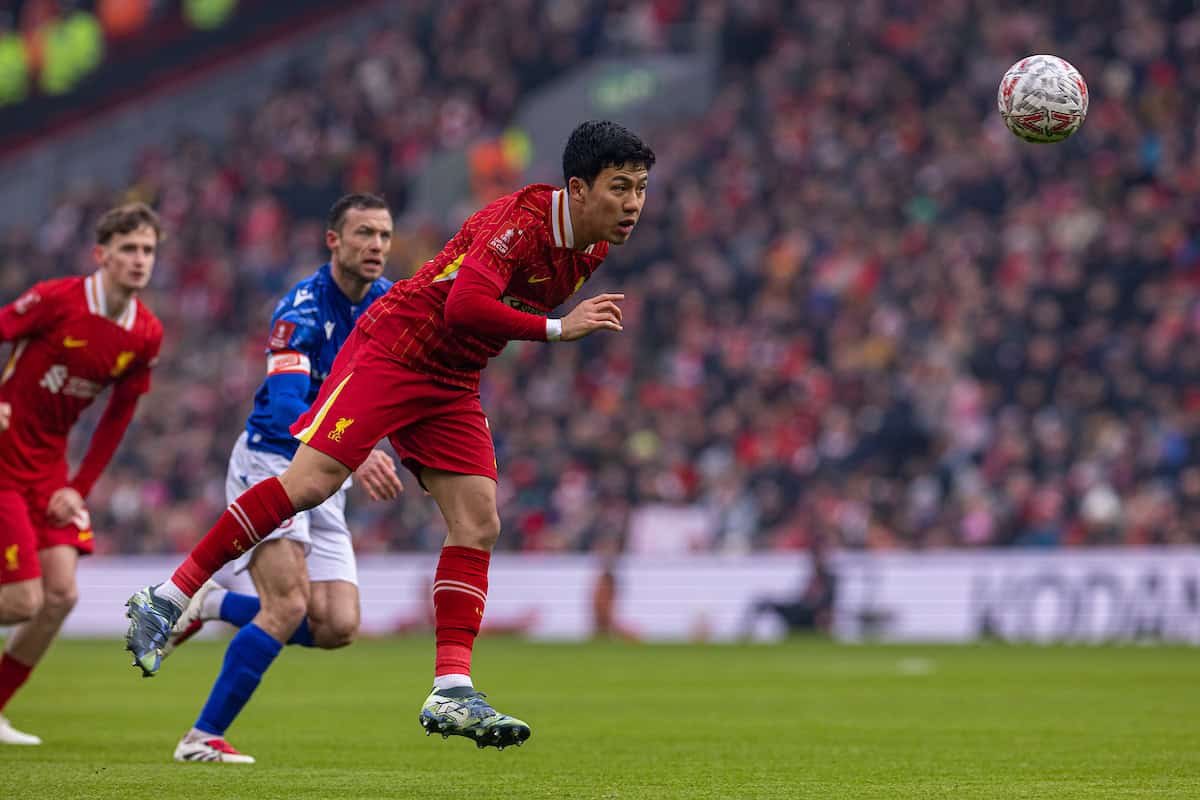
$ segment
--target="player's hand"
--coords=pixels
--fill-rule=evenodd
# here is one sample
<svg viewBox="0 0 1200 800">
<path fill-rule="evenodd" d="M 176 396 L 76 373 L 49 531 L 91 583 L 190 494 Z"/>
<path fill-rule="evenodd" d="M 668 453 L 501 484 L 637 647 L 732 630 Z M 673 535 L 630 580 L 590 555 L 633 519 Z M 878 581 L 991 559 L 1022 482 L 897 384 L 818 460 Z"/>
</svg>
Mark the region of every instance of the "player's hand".
<svg viewBox="0 0 1200 800">
<path fill-rule="evenodd" d="M 371 500 L 390 500 L 396 498 L 403 490 L 403 486 L 398 476 L 393 458 L 384 451 L 376 449 L 370 452 L 365 460 L 354 473 L 355 477 L 365 488 Z"/>
<path fill-rule="evenodd" d="M 625 299 L 624 294 L 614 293 L 605 293 L 581 302 L 562 319 L 562 329 L 560 341 L 571 341 L 579 339 L 599 330 L 622 331 L 622 318 L 621 309 L 617 304 Z"/>
<path fill-rule="evenodd" d="M 10 423 L 12 407 L 10 403 L 0 402 L 0 432 L 8 429 Z"/>
<path fill-rule="evenodd" d="M 72 487 L 64 487 L 54 492 L 50 499 L 46 511 L 48 520 L 55 526 L 64 526 L 79 516 L 85 509 L 85 502 L 81 495 Z"/>
</svg>

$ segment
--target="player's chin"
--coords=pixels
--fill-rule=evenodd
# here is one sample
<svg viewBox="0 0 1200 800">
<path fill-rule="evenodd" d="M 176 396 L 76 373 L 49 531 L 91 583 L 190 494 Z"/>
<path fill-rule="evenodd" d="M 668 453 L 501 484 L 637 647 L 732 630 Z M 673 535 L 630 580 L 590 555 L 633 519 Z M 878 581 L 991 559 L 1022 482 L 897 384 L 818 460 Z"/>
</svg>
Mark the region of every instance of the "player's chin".
<svg viewBox="0 0 1200 800">
<path fill-rule="evenodd" d="M 610 234 L 606 241 L 613 245 L 621 245 L 627 242 L 633 233 L 634 226 L 617 226 Z"/>
</svg>

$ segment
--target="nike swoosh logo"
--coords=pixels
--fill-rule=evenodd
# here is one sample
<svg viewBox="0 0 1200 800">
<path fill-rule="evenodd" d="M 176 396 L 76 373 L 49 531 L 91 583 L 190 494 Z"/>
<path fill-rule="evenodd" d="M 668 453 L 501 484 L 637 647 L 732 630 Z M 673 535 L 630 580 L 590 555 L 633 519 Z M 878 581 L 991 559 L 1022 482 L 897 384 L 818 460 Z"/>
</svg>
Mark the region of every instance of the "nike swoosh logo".
<svg viewBox="0 0 1200 800">
<path fill-rule="evenodd" d="M 78 348 L 85 347 L 88 343 L 86 339 L 78 339 L 68 336 L 64 338 L 62 343 L 65 348 Z"/>
<path fill-rule="evenodd" d="M 533 284 L 544 282 L 550 280 L 550 276 L 536 276 L 528 278 L 528 283 Z"/>
</svg>

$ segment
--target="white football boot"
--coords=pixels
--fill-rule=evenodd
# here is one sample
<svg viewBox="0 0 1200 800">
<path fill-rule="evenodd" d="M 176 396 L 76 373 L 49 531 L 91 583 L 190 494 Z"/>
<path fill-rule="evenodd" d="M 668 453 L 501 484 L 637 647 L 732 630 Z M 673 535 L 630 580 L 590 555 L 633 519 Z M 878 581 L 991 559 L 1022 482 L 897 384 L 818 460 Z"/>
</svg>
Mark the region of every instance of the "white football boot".
<svg viewBox="0 0 1200 800">
<path fill-rule="evenodd" d="M 181 762 L 203 762 L 237 764 L 255 764 L 255 759 L 251 756 L 241 753 L 231 746 L 223 737 L 214 736 L 192 739 L 186 736 L 179 743 L 174 752 L 174 760 Z"/>
<path fill-rule="evenodd" d="M 0 744 L 15 745 L 38 745 L 42 744 L 42 740 L 37 736 L 19 731 L 13 727 L 6 717 L 0 714 Z"/>
</svg>

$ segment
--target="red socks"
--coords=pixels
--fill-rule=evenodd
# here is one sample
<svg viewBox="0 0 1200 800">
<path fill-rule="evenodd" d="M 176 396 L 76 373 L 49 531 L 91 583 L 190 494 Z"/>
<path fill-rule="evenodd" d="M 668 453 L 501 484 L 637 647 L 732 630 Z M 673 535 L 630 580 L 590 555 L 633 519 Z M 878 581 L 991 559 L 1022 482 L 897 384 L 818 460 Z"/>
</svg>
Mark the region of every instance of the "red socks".
<svg viewBox="0 0 1200 800">
<path fill-rule="evenodd" d="M 436 572 L 433 592 L 436 626 L 436 655 L 435 676 L 450 674 L 470 675 L 473 643 L 478 633 L 485 607 L 488 583 L 487 576 L 490 560 L 490 552 L 466 547 L 448 546 L 443 548 Z"/>
<path fill-rule="evenodd" d="M 25 683 L 33 668 L 14 659 L 5 652 L 0 659 L 0 711 L 2 711 L 15 692 Z"/>
<path fill-rule="evenodd" d="M 217 522 L 191 552 L 186 560 L 172 576 L 171 581 L 190 597 L 220 568 L 249 550 L 263 538 L 296 513 L 294 507 L 278 478 L 271 477 L 251 487 L 227 508 Z"/>
</svg>

